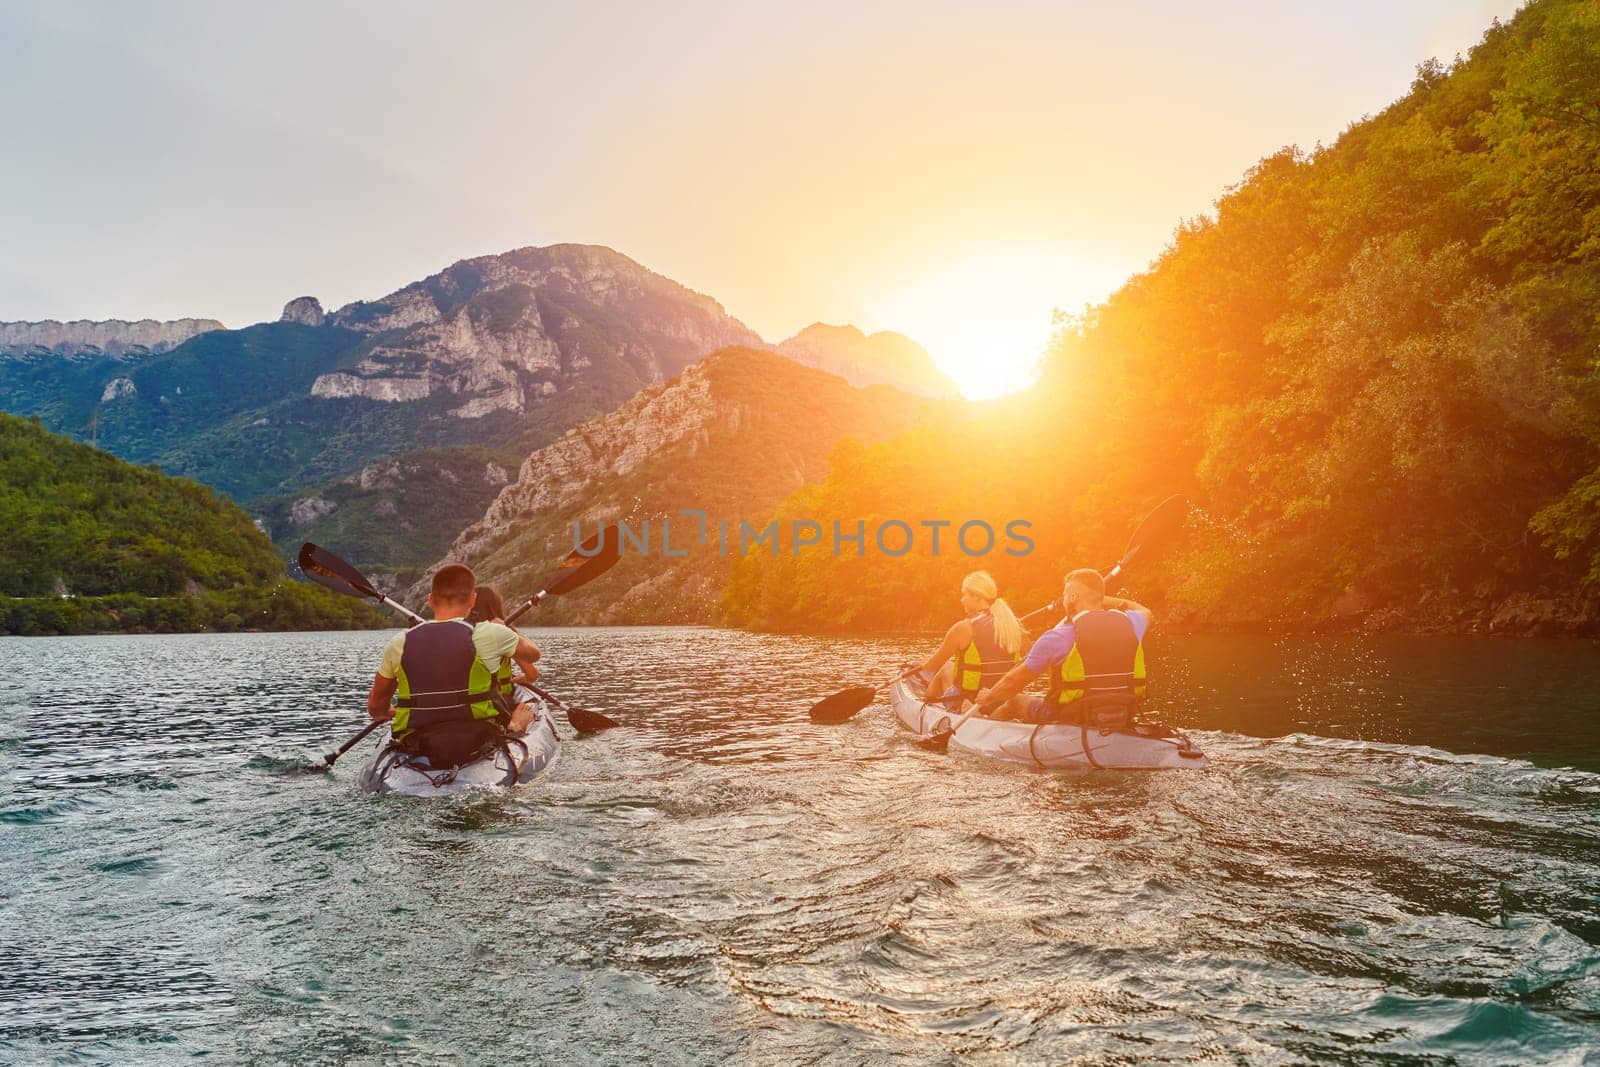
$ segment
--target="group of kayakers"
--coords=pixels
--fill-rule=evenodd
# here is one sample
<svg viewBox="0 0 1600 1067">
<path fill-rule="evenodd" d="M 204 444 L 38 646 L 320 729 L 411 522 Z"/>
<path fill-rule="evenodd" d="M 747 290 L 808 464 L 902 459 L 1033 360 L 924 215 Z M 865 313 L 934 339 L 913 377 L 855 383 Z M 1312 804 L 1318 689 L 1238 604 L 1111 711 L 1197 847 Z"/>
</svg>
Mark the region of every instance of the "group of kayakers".
<svg viewBox="0 0 1600 1067">
<path fill-rule="evenodd" d="M 437 766 L 456 766 L 494 742 L 503 733 L 521 735 L 534 717 L 532 704 L 516 702 L 515 687 L 537 681 L 540 650 L 530 639 L 504 624 L 505 612 L 501 598 L 492 587 L 477 585 L 473 570 L 461 564 L 449 564 L 433 575 L 428 602 L 434 618 L 396 635 L 386 646 L 366 701 L 373 721 L 390 721 L 397 745 Z"/>
<path fill-rule="evenodd" d="M 988 571 L 974 571 L 964 578 L 959 589 L 963 617 L 950 627 L 936 651 L 922 663 L 907 665 L 927 678 L 922 699 L 960 710 L 975 701 L 979 716 L 1041 723 L 1079 720 L 1073 705 L 1087 697 L 1122 696 L 1127 708 L 1144 695 L 1146 677 L 1143 642 L 1152 618 L 1149 609 L 1130 599 L 1108 596 L 1100 572 L 1079 568 L 1065 575 L 1062 597 L 1063 619 L 1031 641 Z M 450 563 L 433 574 L 428 602 L 433 618 L 395 636 L 386 646 L 366 703 L 373 721 L 390 721 L 397 745 L 437 766 L 453 766 L 471 758 L 503 734 L 520 735 L 532 721 L 533 705 L 516 701 L 515 688 L 537 680 L 540 650 L 531 640 L 504 624 L 504 604 L 494 588 L 477 585 L 473 571 L 464 565 Z M 1023 690 L 1042 674 L 1048 678 L 1044 697 L 1029 697 Z"/>
<path fill-rule="evenodd" d="M 1065 575 L 1061 603 L 1065 617 L 1028 644 L 1026 632 L 987 571 L 973 571 L 961 581 L 960 600 L 964 616 L 950 627 L 939 647 L 925 662 L 907 665 L 928 679 L 922 695 L 925 702 L 943 702 L 956 711 L 975 701 L 978 716 L 1034 722 L 1077 722 L 1076 702 L 1093 695 L 1098 705 L 1113 703 L 1128 717 L 1133 703 L 1145 696 L 1146 674 L 1143 641 L 1152 619 L 1149 609 L 1133 600 L 1106 595 L 1101 572 L 1083 567 Z M 1048 687 L 1044 697 L 1028 697 L 1023 690 L 1040 675 L 1047 675 Z"/>
</svg>

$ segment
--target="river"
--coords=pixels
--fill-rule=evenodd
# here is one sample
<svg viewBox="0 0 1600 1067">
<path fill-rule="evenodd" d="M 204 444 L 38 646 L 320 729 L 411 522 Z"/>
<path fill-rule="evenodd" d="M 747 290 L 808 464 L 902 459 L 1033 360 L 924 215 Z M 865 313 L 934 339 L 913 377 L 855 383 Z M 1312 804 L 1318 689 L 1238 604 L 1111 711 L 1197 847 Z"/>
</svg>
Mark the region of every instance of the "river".
<svg viewBox="0 0 1600 1067">
<path fill-rule="evenodd" d="M 327 775 L 307 768 L 362 724 L 361 702 L 385 633 L 0 638 L 0 1062 L 168 1063 L 204 1054 L 224 1062 L 866 1063 L 911 1062 L 1600 1063 L 1600 646 L 1590 642 L 1153 636 L 1154 704 L 1212 757 L 1206 771 L 1052 776 L 907 745 L 881 706 L 835 728 L 810 725 L 804 709 L 831 689 L 878 680 L 928 638 L 823 640 L 690 629 L 530 630 L 546 651 L 552 690 L 622 721 L 624 728 L 565 742 L 555 769 L 514 794 L 445 801 L 366 797 L 355 788 L 364 744 Z"/>
</svg>

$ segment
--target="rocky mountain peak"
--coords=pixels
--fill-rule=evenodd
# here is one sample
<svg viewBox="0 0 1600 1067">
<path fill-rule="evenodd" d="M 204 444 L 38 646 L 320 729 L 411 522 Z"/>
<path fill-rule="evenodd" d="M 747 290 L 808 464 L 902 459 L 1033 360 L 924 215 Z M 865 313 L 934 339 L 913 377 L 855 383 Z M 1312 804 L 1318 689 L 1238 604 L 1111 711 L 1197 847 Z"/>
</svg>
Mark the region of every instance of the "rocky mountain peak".
<svg viewBox="0 0 1600 1067">
<path fill-rule="evenodd" d="M 899 333 L 883 331 L 868 335 L 853 325 L 832 325 L 818 322 L 776 346 L 778 352 L 798 362 L 837 374 L 854 385 L 885 384 L 927 396 L 953 396 L 958 390 L 955 382 L 939 369 L 929 353 L 913 340 Z"/>
<path fill-rule="evenodd" d="M 355 397 L 401 403 L 425 400 L 446 405 L 454 417 L 476 419 L 500 410 L 521 414 L 579 381 L 617 383 L 617 400 L 674 375 L 706 353 L 728 345 L 763 346 L 761 339 L 712 300 L 650 270 L 604 246 L 566 244 L 527 248 L 465 260 L 377 300 L 347 304 L 328 317 L 332 324 L 369 337 L 357 362 L 315 380 L 312 396 L 332 398 Z"/>
<path fill-rule="evenodd" d="M 315 296 L 300 296 L 289 301 L 284 307 L 280 321 L 294 323 L 314 327 L 320 327 L 327 317 L 320 302 Z"/>
</svg>

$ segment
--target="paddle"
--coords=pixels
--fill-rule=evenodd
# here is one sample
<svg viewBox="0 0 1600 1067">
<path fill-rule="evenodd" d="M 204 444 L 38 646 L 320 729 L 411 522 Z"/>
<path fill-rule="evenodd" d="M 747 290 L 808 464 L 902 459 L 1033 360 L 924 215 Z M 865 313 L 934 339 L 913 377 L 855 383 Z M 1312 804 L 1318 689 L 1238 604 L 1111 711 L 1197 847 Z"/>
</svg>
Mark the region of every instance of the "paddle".
<svg viewBox="0 0 1600 1067">
<path fill-rule="evenodd" d="M 337 592 L 384 604 L 409 617 L 411 627 L 423 621 L 420 616 L 377 590 L 364 575 L 338 556 L 312 543 L 303 543 L 298 555 L 298 563 L 303 573 L 314 581 Z"/>
<path fill-rule="evenodd" d="M 1157 506 L 1136 529 L 1123 556 L 1103 575 L 1108 581 L 1122 574 L 1128 564 L 1142 552 L 1147 552 L 1169 538 L 1181 524 L 1187 509 L 1187 503 L 1181 495 L 1173 495 Z M 931 751 L 946 752 L 951 738 L 979 709 L 980 705 L 975 700 L 970 710 L 952 726 L 917 742 L 920 747 Z"/>
<path fill-rule="evenodd" d="M 527 688 L 564 711 L 572 727 L 580 733 L 592 733 L 620 726 L 618 722 L 601 713 L 570 705 L 546 690 L 536 685 L 528 684 Z"/>
<path fill-rule="evenodd" d="M 566 556 L 555 570 L 541 579 L 539 591 L 505 620 L 506 625 L 511 625 L 524 614 L 540 605 L 547 596 L 561 595 L 571 591 L 599 576 L 616 564 L 621 556 L 620 539 L 617 526 L 603 528 Z"/>
<path fill-rule="evenodd" d="M 613 566 L 620 558 L 616 528 L 608 526 L 584 542 L 582 546 L 564 557 L 557 569 L 541 581 L 541 590 L 507 620 L 507 624 L 539 605 L 546 596 L 563 594 L 577 589 Z M 408 628 L 424 621 L 418 614 L 383 594 L 358 570 L 334 553 L 308 542 L 303 544 L 297 558 L 301 569 L 309 578 L 337 592 L 385 604 L 409 618 Z M 621 725 L 598 712 L 571 708 L 545 691 L 534 687 L 537 693 L 568 711 L 569 721 L 581 734 Z M 324 755 L 325 766 L 330 767 L 343 755 L 383 723 L 374 721 L 334 751 Z"/>
<path fill-rule="evenodd" d="M 809 714 L 812 721 L 819 724 L 834 725 L 844 722 L 872 703 L 878 694 L 909 672 L 904 671 L 878 687 L 859 686 L 845 689 L 819 702 L 810 709 Z"/>
</svg>

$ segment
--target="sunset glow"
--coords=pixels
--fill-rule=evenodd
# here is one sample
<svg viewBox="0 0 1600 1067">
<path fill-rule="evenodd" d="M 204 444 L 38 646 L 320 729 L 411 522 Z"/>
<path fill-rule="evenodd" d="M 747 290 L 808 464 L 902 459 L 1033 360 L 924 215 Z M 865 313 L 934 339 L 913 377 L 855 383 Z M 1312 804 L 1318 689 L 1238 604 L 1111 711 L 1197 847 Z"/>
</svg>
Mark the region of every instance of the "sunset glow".
<svg viewBox="0 0 1600 1067">
<path fill-rule="evenodd" d="M 1103 299 L 1125 279 L 1125 273 L 1069 252 L 1034 249 L 998 249 L 975 252 L 927 272 L 916 272 L 872 309 L 876 325 L 908 334 L 923 345 L 969 400 L 986 399 L 1023 388 L 1032 380 L 1039 357 L 1051 337 L 1054 310 L 1076 313 L 1086 304 Z"/>
</svg>

